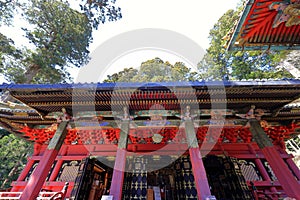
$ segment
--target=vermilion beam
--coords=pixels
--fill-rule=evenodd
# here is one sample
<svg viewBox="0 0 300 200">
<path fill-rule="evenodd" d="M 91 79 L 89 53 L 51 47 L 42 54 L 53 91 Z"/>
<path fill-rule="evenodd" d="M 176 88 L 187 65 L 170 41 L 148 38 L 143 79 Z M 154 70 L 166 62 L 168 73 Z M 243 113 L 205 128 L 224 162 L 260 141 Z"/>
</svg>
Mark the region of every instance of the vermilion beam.
<svg viewBox="0 0 300 200">
<path fill-rule="evenodd" d="M 37 198 L 42 187 L 47 177 L 52 165 L 53 164 L 58 153 L 62 145 L 67 133 L 67 126 L 68 122 L 66 121 L 62 121 L 64 122 L 61 122 L 57 129 L 55 134 L 47 148 L 44 153 L 43 156 L 38 165 L 31 176 L 23 192 L 20 197 L 20 200 L 33 200 Z"/>
<path fill-rule="evenodd" d="M 195 179 L 195 184 L 196 186 L 198 199 L 205 199 L 212 195 L 211 194 L 207 178 L 206 173 L 199 148 L 194 127 L 192 120 L 188 119 L 185 121 L 186 135 L 189 146 L 189 151 L 193 174 Z"/>
<path fill-rule="evenodd" d="M 117 151 L 115 163 L 114 168 L 111 185 L 110 191 L 110 195 L 113 195 L 114 199 L 117 200 L 121 200 L 122 198 L 122 191 L 124 180 L 124 174 L 126 162 L 126 149 L 118 149 Z"/>
<path fill-rule="evenodd" d="M 262 149 L 262 151 L 276 176 L 282 187 L 288 196 L 293 198 L 300 199 L 300 186 L 294 176 L 291 172 L 286 164 L 280 156 L 278 152 L 274 146 L 270 147 L 266 147 Z"/>
<path fill-rule="evenodd" d="M 190 148 L 189 151 L 193 174 L 195 179 L 195 183 L 197 190 L 198 199 L 205 199 L 211 195 L 211 194 L 207 178 L 206 173 L 199 148 Z"/>
<path fill-rule="evenodd" d="M 116 157 L 113 174 L 110 191 L 110 195 L 113 195 L 113 199 L 116 200 L 121 200 L 122 198 L 122 193 L 124 178 L 124 174 L 126 163 L 126 152 L 127 142 L 129 130 L 129 121 L 130 120 L 126 119 L 122 122 L 121 126 L 120 137 L 118 144 L 118 147 L 116 155 Z"/>
<path fill-rule="evenodd" d="M 49 179 L 49 181 L 54 181 L 57 177 L 57 176 L 59 173 L 61 169 L 64 162 L 64 160 L 62 159 L 58 160 L 57 161 L 57 162 L 53 170 Z M 67 154 L 68 146 L 66 145 L 64 146 L 63 147 L 62 145 L 61 150 L 59 154 L 61 156 L 63 156 Z"/>
<path fill-rule="evenodd" d="M 16 182 L 16 183 L 21 181 L 25 181 L 23 180 L 27 177 L 26 176 L 29 172 L 35 161 L 36 160 L 34 160 L 30 158 L 29 158 L 27 163 L 25 167 L 18 178 Z M 11 192 L 16 192 L 20 191 L 20 189 L 19 191 L 20 187 L 13 187 L 11 190 Z M 15 186 L 14 184 L 13 186 Z"/>
<path fill-rule="evenodd" d="M 270 165 L 286 194 L 290 197 L 297 198 L 295 199 L 300 199 L 300 186 L 299 184 L 285 162 L 284 162 L 279 153 L 267 135 L 262 128 L 258 120 L 254 119 L 250 119 L 249 121 L 250 125 L 250 130 L 253 136 L 253 138 L 257 143 L 260 148 L 266 159 Z"/>
<path fill-rule="evenodd" d="M 27 163 L 25 167 L 20 175 L 17 180 L 18 181 L 23 181 L 25 179 L 31 168 L 34 164 L 35 160 L 34 160 L 31 158 L 29 158 Z"/>
<path fill-rule="evenodd" d="M 254 160 L 257 167 L 258 167 L 259 171 L 261 174 L 263 178 L 263 180 L 271 182 L 272 181 L 267 172 L 260 159 L 259 158 L 255 158 Z M 253 144 L 248 144 L 250 151 L 253 155 L 257 155 L 257 154 L 254 149 L 252 145 Z M 276 193 L 277 191 L 276 187 L 272 187 L 270 188 L 272 192 Z"/>
<path fill-rule="evenodd" d="M 287 159 L 286 160 L 286 161 L 289 166 L 294 173 L 298 180 L 300 180 L 300 171 L 298 167 L 292 159 L 293 158 L 289 158 Z"/>
</svg>

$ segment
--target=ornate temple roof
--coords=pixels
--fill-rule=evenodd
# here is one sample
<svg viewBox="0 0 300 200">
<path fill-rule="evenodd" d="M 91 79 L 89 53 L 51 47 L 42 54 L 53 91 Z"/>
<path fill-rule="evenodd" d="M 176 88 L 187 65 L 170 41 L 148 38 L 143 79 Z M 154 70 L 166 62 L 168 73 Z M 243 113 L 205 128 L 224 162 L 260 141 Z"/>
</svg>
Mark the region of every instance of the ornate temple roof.
<svg viewBox="0 0 300 200">
<path fill-rule="evenodd" d="M 110 83 L 84 84 L 59 84 L 25 85 L 5 84 L 0 86 L 0 91 L 8 91 L 11 96 L 33 109 L 42 115 L 46 115 L 52 112 L 61 111 L 62 108 L 66 108 L 68 112 L 73 113 L 74 108 L 79 111 L 89 109 L 91 105 L 93 110 L 102 111 L 111 111 L 112 107 L 125 106 L 129 106 L 129 110 L 148 110 L 153 104 L 161 104 L 167 110 L 180 110 L 183 105 L 194 105 L 200 109 L 210 109 L 213 105 L 226 104 L 226 108 L 231 109 L 240 109 L 247 108 L 252 104 L 259 108 L 274 110 L 280 108 L 298 98 L 300 93 L 300 80 L 265 81 L 261 80 L 259 81 L 237 81 L 233 82 L 225 81 L 194 82 L 154 83 L 124 83 L 120 84 Z"/>
<path fill-rule="evenodd" d="M 274 49 L 278 50 L 289 49 L 300 49 L 300 0 L 249 0 L 233 33 L 232 34 L 231 40 L 228 46 L 228 50 L 253 50 Z"/>
<path fill-rule="evenodd" d="M 290 80 L 279 80 L 239 81 L 229 82 L 231 81 L 187 82 L 153 83 L 127 83 L 117 84 L 113 83 L 77 84 L 52 84 L 30 85 L 4 84 L 0 86 L 0 92 L 8 91 L 11 96 L 28 106 L 27 110 L 21 109 L 33 118 L 39 115 L 44 116 L 54 112 L 60 112 L 64 107 L 71 115 L 76 110 L 77 112 L 86 111 L 90 109 L 98 111 L 111 111 L 120 107 L 128 106 L 131 111 L 148 110 L 155 104 L 159 104 L 167 110 L 179 110 L 186 105 L 195 106 L 200 109 L 223 108 L 241 110 L 249 109 L 252 104 L 259 108 L 273 111 L 279 109 L 298 98 L 300 93 L 300 80 Z"/>
<path fill-rule="evenodd" d="M 227 81 L 152 83 L 116 83 L 54 84 L 26 85 L 6 84 L 0 85 L 0 90 L 2 97 L 8 99 L 12 97 L 23 104 L 6 102 L 0 104 L 0 122 L 1 126 L 12 132 L 21 134 L 25 132 L 30 135 L 31 140 L 47 141 L 48 136 L 42 137 L 36 135 L 41 133 L 36 133 L 30 128 L 45 129 L 43 134 L 47 135 L 53 124 L 57 124 L 57 119 L 62 117 L 66 114 L 78 119 L 75 123 L 80 127 L 93 127 L 97 125 L 109 127 L 117 127 L 115 120 L 115 116 L 123 116 L 124 107 L 129 108 L 129 113 L 137 126 L 141 126 L 141 130 L 150 115 L 158 111 L 160 115 L 167 117 L 170 122 L 170 126 L 176 126 L 188 105 L 191 109 L 191 114 L 199 116 L 200 124 L 206 125 L 212 117 L 211 109 L 216 110 L 221 110 L 228 120 L 230 126 L 240 125 L 246 123 L 243 117 L 248 112 L 252 105 L 264 112 L 262 119 L 274 124 L 290 124 L 292 121 L 300 119 L 300 110 L 297 103 L 290 104 L 298 99 L 300 94 L 300 80 L 294 80 L 264 80 L 242 81 Z M 67 113 L 62 113 L 64 109 Z"/>
</svg>

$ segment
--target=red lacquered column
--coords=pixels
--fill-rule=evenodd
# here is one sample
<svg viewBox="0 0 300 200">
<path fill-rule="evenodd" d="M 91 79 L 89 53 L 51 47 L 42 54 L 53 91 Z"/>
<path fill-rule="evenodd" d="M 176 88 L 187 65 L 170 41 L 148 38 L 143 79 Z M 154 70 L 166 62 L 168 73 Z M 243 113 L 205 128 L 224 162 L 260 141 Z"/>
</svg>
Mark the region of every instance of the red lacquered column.
<svg viewBox="0 0 300 200">
<path fill-rule="evenodd" d="M 254 139 L 260 148 L 266 159 L 270 165 L 277 178 L 286 194 L 290 197 L 297 198 L 295 199 L 300 199 L 300 186 L 299 184 L 290 170 L 284 161 L 275 147 L 272 143 L 270 139 L 264 131 L 261 126 L 258 120 L 254 119 L 250 119 L 249 121 L 250 125 L 250 130 Z"/>
<path fill-rule="evenodd" d="M 64 122 L 61 122 L 56 131 L 56 132 L 44 153 L 38 165 L 31 176 L 23 192 L 20 197 L 20 200 L 33 200 L 37 198 L 42 187 L 47 177 L 52 165 L 53 164 L 58 153 L 63 143 L 67 133 L 67 129 L 68 122 L 66 121 L 62 121 Z"/>
<path fill-rule="evenodd" d="M 110 191 L 110 195 L 113 195 L 114 199 L 115 200 L 121 200 L 122 198 L 122 191 L 124 179 L 124 174 L 126 162 L 126 153 L 127 143 L 129 128 L 129 121 L 130 120 L 126 119 L 122 122 L 121 126 L 120 137 L 117 150 L 115 163 L 113 173 Z"/>
<path fill-rule="evenodd" d="M 198 199 L 200 200 L 205 199 L 211 195 L 207 177 L 202 158 L 199 148 L 198 141 L 196 137 L 196 135 L 193 123 L 191 119 L 186 119 L 185 122 L 185 127 L 186 135 L 188 140 L 189 148 L 190 159 L 191 161 L 193 174 L 195 179 L 195 183 L 197 191 Z"/>
</svg>

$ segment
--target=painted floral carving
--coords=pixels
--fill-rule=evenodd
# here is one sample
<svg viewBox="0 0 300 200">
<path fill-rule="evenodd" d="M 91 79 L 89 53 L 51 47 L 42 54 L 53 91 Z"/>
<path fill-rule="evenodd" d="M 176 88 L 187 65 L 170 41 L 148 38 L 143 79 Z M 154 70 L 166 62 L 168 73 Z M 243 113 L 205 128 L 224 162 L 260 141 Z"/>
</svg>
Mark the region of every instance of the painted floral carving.
<svg viewBox="0 0 300 200">
<path fill-rule="evenodd" d="M 278 27 L 281 23 L 285 23 L 285 26 L 289 27 L 295 25 L 299 25 L 300 23 L 300 0 L 285 0 L 283 1 L 275 2 L 271 4 L 270 3 L 269 9 L 272 10 L 276 10 L 278 13 L 275 18 L 273 25 L 273 29 L 274 28 Z"/>
</svg>

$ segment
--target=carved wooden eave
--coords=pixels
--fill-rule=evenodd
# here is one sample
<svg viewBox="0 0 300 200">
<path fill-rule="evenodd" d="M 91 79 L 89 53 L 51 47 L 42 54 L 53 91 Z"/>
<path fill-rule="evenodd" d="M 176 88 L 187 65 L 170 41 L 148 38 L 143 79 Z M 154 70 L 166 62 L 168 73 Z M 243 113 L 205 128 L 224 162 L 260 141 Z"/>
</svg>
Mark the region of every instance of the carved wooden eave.
<svg viewBox="0 0 300 200">
<path fill-rule="evenodd" d="M 228 50 L 300 50 L 300 2 L 297 0 L 293 1 L 287 0 L 249 0 L 246 5 L 242 13 L 239 21 L 231 35 L 230 43 L 226 45 Z"/>
<path fill-rule="evenodd" d="M 154 115 L 158 115 L 169 122 L 163 126 L 170 134 L 174 128 L 178 130 L 187 105 L 191 107 L 191 113 L 199 130 L 198 137 L 202 137 L 200 133 L 207 126 L 218 125 L 212 121 L 212 109 L 224 117 L 224 128 L 230 132 L 232 128 L 237 130 L 246 125 L 245 115 L 253 104 L 258 109 L 263 110 L 264 114 L 261 118 L 266 121 L 270 127 L 278 128 L 297 123 L 300 118 L 300 112 L 295 108 L 287 105 L 300 97 L 300 80 L 254 80 L 252 81 L 242 81 L 228 82 L 218 81 L 182 83 L 125 83 L 115 89 L 115 84 L 102 83 L 92 84 L 24 85 L 5 84 L 0 86 L 2 92 L 8 91 L 11 96 L 24 104 L 17 109 L 4 105 L 0 111 L 0 121 L 2 126 L 33 141 L 48 142 L 55 130 L 55 125 L 57 121 L 68 115 L 72 118 L 74 126 L 79 130 L 89 130 L 89 134 L 101 128 L 102 135 L 112 133 L 110 141 L 102 141 L 106 138 L 99 138 L 98 142 L 116 143 L 119 129 L 118 122 L 122 119 L 124 106 L 128 108 L 129 119 L 134 123 L 130 123 L 130 130 L 145 134 L 143 130 L 149 129 L 147 122 Z M 78 133 L 70 128 L 66 143 L 77 142 Z M 298 134 L 293 129 L 287 128 L 289 134 Z M 170 138 L 163 138 L 161 142 L 167 142 Z M 152 142 L 152 134 L 146 142 Z M 143 142 L 132 138 L 136 143 Z M 81 140 L 82 143 L 93 142 Z M 278 112 L 274 116 L 274 111 Z"/>
</svg>

